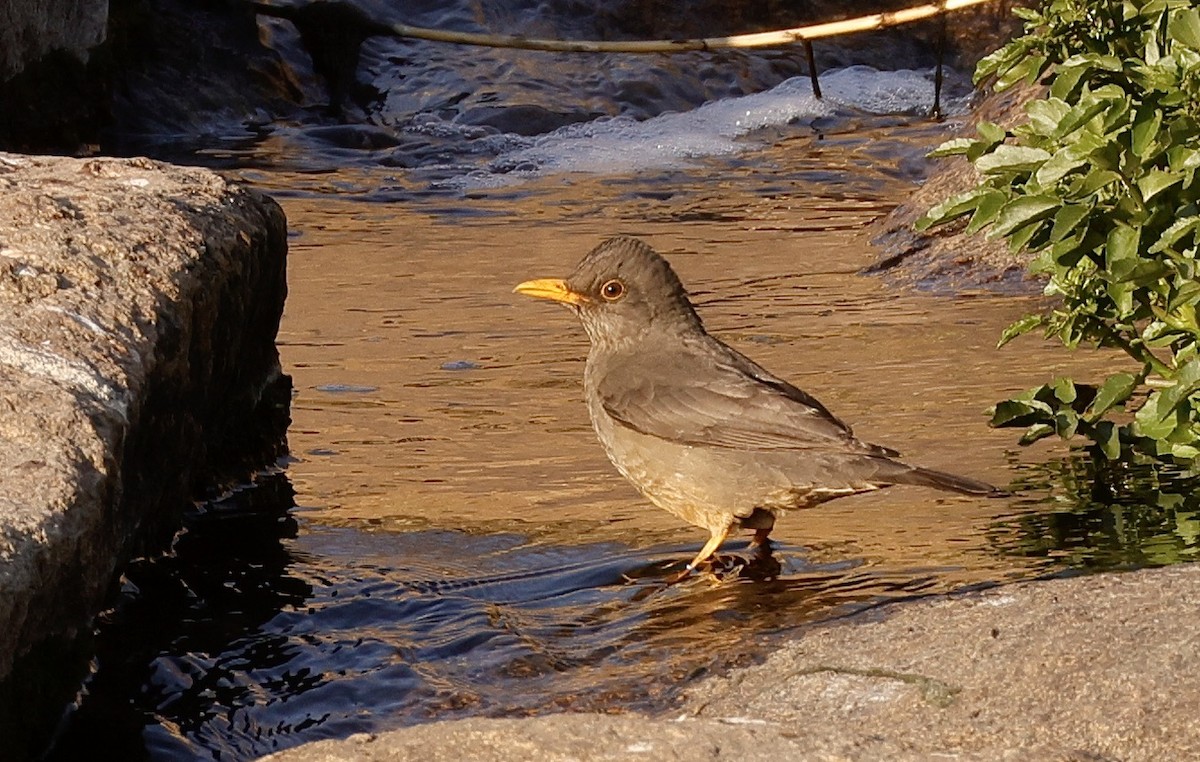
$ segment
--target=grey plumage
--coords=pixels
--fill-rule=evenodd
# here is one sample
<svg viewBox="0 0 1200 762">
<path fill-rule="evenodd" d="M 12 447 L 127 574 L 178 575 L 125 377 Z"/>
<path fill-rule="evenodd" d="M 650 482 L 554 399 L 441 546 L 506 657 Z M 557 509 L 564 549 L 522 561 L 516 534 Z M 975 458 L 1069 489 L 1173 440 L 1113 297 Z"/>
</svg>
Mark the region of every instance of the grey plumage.
<svg viewBox="0 0 1200 762">
<path fill-rule="evenodd" d="M 544 280 L 522 283 L 517 291 L 569 304 L 579 316 L 591 341 L 584 381 L 588 410 L 600 441 L 615 466 L 652 502 L 689 522 L 710 530 L 710 540 L 688 569 L 710 556 L 733 528 L 755 528 L 755 542 L 765 541 L 777 515 L 838 497 L 906 483 L 968 494 L 990 494 L 996 488 L 979 481 L 895 461 L 896 451 L 856 439 L 850 428 L 810 395 L 774 375 L 707 333 L 671 266 L 640 239 L 618 236 L 593 249 L 565 281 Z"/>
</svg>

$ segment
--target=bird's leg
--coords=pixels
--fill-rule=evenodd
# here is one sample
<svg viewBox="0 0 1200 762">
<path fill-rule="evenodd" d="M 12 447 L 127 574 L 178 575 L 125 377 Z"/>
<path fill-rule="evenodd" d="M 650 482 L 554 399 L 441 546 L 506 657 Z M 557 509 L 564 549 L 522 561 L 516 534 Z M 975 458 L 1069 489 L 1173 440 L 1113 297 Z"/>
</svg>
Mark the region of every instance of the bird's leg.
<svg viewBox="0 0 1200 762">
<path fill-rule="evenodd" d="M 783 569 L 779 561 L 774 558 L 772 551 L 772 544 L 769 538 L 770 528 L 761 528 L 756 530 L 750 546 L 754 551 L 754 555 L 746 567 L 749 578 L 761 581 L 777 579 Z"/>
<path fill-rule="evenodd" d="M 673 584 L 685 578 L 702 563 L 712 556 L 725 540 L 730 532 L 732 525 L 726 525 L 718 529 L 712 529 L 710 538 L 697 555 L 688 565 L 685 569 L 668 579 L 668 584 Z"/>
</svg>

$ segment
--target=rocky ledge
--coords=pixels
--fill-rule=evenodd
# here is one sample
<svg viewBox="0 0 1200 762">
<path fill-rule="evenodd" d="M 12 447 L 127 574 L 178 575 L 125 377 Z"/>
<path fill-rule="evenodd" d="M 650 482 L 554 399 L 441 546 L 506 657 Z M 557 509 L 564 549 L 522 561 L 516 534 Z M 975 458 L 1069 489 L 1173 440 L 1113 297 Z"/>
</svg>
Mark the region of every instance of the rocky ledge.
<svg viewBox="0 0 1200 762">
<path fill-rule="evenodd" d="M 283 453 L 289 390 L 274 344 L 285 295 L 286 220 L 276 204 L 262 195 L 230 185 L 211 172 L 148 161 L 30 157 L 0 153 L 0 425 L 0 690 L 0 730 L 5 758 L 20 759 L 37 752 L 86 672 L 90 626 L 128 559 L 167 549 L 184 510 L 202 491 L 245 476 Z"/>
<path fill-rule="evenodd" d="M 589 760 L 730 760 L 735 762 L 821 760 L 1088 762 L 1200 759 L 1200 679 L 1193 665 L 1200 650 L 1200 633 L 1192 621 L 1200 606 L 1200 566 L 1013 584 L 975 593 L 935 597 L 893 605 L 803 634 L 759 665 L 701 683 L 689 693 L 683 707 L 665 716 L 570 714 L 524 719 L 473 719 L 429 724 L 385 733 L 312 743 L 264 758 L 270 762 L 379 762 L 404 760 L 500 762 Z"/>
<path fill-rule="evenodd" d="M 1042 282 L 1027 271 L 1028 253 L 1012 251 L 1006 240 L 989 238 L 982 233 L 966 235 L 966 218 L 919 233 L 913 225 L 932 208 L 954 195 L 978 186 L 979 174 L 963 156 L 936 160 L 928 180 L 908 199 L 872 226 L 873 243 L 882 250 L 882 255 L 863 272 L 881 274 L 893 282 L 941 292 L 980 288 L 1013 293 L 1035 293 L 1042 290 Z M 957 131 L 959 136 L 975 137 L 978 122 L 990 121 L 1010 129 L 1026 120 L 1026 104 L 1044 94 L 1041 85 L 1019 85 L 999 93 L 988 90 Z"/>
</svg>

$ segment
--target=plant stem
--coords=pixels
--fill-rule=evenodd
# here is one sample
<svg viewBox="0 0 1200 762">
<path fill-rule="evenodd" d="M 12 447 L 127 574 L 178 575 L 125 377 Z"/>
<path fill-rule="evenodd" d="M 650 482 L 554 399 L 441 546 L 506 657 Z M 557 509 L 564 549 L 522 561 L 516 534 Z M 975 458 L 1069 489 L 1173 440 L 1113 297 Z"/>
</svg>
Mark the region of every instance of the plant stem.
<svg viewBox="0 0 1200 762">
<path fill-rule="evenodd" d="M 1138 339 L 1130 340 L 1120 333 L 1103 326 L 1106 340 L 1119 347 L 1134 359 L 1142 363 L 1147 371 L 1152 371 L 1165 379 L 1170 379 L 1174 374 L 1173 370 L 1156 356 Z"/>
</svg>

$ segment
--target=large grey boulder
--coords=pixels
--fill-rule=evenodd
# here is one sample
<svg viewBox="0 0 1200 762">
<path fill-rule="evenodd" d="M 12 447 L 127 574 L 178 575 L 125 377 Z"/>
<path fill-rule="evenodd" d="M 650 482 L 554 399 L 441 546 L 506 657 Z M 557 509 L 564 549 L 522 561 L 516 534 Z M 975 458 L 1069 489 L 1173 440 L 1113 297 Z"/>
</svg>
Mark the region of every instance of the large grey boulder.
<svg viewBox="0 0 1200 762">
<path fill-rule="evenodd" d="M 285 296 L 286 222 L 278 205 L 263 196 L 231 185 L 213 173 L 143 160 L 45 158 L 0 154 L 0 475 L 0 733 L 7 757 L 17 759 L 36 748 L 53 717 L 73 695 L 85 668 L 90 624 L 129 558 L 166 549 L 190 500 L 203 488 L 243 476 L 283 453 L 289 382 L 280 369 L 274 342 Z"/>
</svg>

